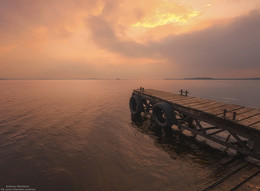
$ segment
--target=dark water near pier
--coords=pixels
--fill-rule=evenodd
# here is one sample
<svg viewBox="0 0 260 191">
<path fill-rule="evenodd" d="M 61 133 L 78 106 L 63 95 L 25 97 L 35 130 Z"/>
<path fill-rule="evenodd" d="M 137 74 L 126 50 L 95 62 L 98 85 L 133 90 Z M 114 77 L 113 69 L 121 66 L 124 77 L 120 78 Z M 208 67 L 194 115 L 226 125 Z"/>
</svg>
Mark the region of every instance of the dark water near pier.
<svg viewBox="0 0 260 191">
<path fill-rule="evenodd" d="M 79 190 L 88 191 L 111 190 L 115 191 L 120 190 L 196 190 L 202 187 L 207 178 L 214 179 L 213 175 L 218 168 L 217 162 L 223 155 L 186 137 L 175 139 L 151 124 L 149 120 L 143 122 L 136 119 L 132 121 L 128 105 L 132 90 L 141 87 L 158 89 L 176 93 L 181 89 L 188 89 L 191 95 L 236 104 L 260 108 L 260 81 L 239 81 L 175 80 L 171 81 L 159 80 L 92 80 L 44 80 L 26 81 L 5 80 L 0 82 L 0 188 L 4 188 L 8 185 L 26 185 L 37 190 L 45 191 L 60 190 Z"/>
</svg>

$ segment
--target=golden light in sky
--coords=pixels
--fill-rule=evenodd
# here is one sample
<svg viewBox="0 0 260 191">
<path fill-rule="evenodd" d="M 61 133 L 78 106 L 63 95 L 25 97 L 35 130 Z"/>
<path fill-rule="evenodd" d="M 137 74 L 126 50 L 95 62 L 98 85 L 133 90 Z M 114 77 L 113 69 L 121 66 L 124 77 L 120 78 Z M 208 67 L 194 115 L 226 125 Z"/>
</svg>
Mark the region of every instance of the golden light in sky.
<svg viewBox="0 0 260 191">
<path fill-rule="evenodd" d="M 175 0 L 142 0 L 138 1 L 122 0 L 77 0 L 73 1 L 65 0 L 61 2 L 48 0 L 44 1 L 36 0 L 1 0 L 0 5 L 0 78 L 17 77 L 89 77 L 112 78 L 116 76 L 122 78 L 153 78 L 199 76 L 241 76 L 252 77 L 259 76 L 260 70 L 258 64 L 260 59 L 255 52 L 259 50 L 257 33 L 259 29 L 259 0 L 195 0 L 191 1 Z"/>
<path fill-rule="evenodd" d="M 195 17 L 200 13 L 197 11 L 193 11 L 192 13 L 187 16 L 180 15 L 180 16 L 174 14 L 168 13 L 156 13 L 154 17 L 152 18 L 145 18 L 143 22 L 139 22 L 133 25 L 133 26 L 138 27 L 142 27 L 153 28 L 159 26 L 163 26 L 167 24 L 173 24 L 175 23 L 180 24 L 184 24 L 188 22 L 191 18 Z"/>
<path fill-rule="evenodd" d="M 197 16 L 199 15 L 199 11 L 192 10 L 173 3 L 171 2 L 164 2 L 154 7 L 154 9 L 149 10 L 150 14 L 149 14 L 133 25 L 133 26 L 137 27 L 141 27 L 154 28 L 159 26 L 163 26 L 169 24 L 184 24 L 191 20 L 192 18 Z"/>
</svg>

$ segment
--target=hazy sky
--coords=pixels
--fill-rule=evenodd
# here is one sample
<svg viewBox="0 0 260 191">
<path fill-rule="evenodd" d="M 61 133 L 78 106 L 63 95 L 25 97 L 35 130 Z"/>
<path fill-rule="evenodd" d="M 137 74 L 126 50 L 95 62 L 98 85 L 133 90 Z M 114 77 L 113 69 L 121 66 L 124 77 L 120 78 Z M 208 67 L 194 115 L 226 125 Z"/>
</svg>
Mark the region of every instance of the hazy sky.
<svg viewBox="0 0 260 191">
<path fill-rule="evenodd" d="M 0 0 L 0 77 L 24 77 L 31 78 L 38 77 L 43 78 L 47 77 L 58 78 L 90 78 L 94 77 L 105 78 L 169 78 L 210 76 L 211 77 L 260 77 L 260 0 L 194 0 L 190 1 L 174 0 L 33 0 Z"/>
</svg>

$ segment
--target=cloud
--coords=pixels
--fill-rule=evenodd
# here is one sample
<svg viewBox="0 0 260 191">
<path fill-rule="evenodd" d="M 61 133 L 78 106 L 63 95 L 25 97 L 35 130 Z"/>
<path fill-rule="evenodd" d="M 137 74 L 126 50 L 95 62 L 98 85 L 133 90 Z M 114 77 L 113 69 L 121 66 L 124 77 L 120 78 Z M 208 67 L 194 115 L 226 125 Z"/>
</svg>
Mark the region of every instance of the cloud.
<svg viewBox="0 0 260 191">
<path fill-rule="evenodd" d="M 245 69 L 249 71 L 256 69 L 254 74 L 260 71 L 260 56 L 259 52 L 260 48 L 260 40 L 259 36 L 260 32 L 260 14 L 259 10 L 254 10 L 245 16 L 236 18 L 227 24 L 213 26 L 203 30 L 181 35 L 172 35 L 155 42 L 149 42 L 145 45 L 129 40 L 123 40 L 118 37 L 110 24 L 100 17 L 92 17 L 87 21 L 88 25 L 92 31 L 92 38 L 99 47 L 129 57 L 142 57 L 166 60 L 170 65 L 171 63 L 173 67 L 178 65 L 182 67 L 182 72 L 187 71 L 186 74 L 191 75 L 219 75 L 226 71 L 231 71 L 225 73 L 232 73 L 232 71 Z"/>
<path fill-rule="evenodd" d="M 221 24 L 212 21 L 212 17 L 207 17 L 207 14 L 195 12 L 193 5 L 197 5 L 198 1 L 182 3 L 176 0 L 167 1 L 155 0 L 142 0 L 134 2 L 129 0 L 65 0 L 61 1 L 45 0 L 0 0 L 0 61 L 1 75 L 47 75 L 56 75 L 77 76 L 92 75 L 96 72 L 102 76 L 113 76 L 112 68 L 116 69 L 117 73 L 135 77 L 137 73 L 136 68 L 140 69 L 139 73 L 146 76 L 156 76 L 159 70 L 161 75 L 177 75 L 181 76 L 194 75 L 210 75 L 231 74 L 235 72 L 240 75 L 245 72 L 250 75 L 259 73 L 259 56 L 260 12 L 256 10 L 247 15 L 238 17 L 232 20 L 233 16 L 252 8 L 252 3 L 242 0 L 249 7 L 238 6 L 238 11 L 234 14 L 217 15 L 224 9 L 228 11 L 230 7 L 225 4 L 228 0 L 222 0 L 221 7 L 213 6 L 210 12 L 214 12 L 213 16 L 219 21 L 226 17 L 231 20 Z M 206 21 L 211 24 L 200 24 Z"/>
<path fill-rule="evenodd" d="M 247 16 L 236 18 L 228 25 L 222 25 L 214 26 L 204 30 L 183 35 L 175 36 L 171 36 L 164 39 L 159 43 L 153 43 L 150 45 L 155 47 L 160 55 L 167 58 L 169 62 L 182 64 L 183 67 L 193 69 L 200 68 L 205 71 L 216 72 L 216 73 L 231 69 L 256 69 L 259 71 L 260 56 L 259 52 L 260 48 L 260 40 L 259 36 L 260 32 L 260 11 L 254 10 Z"/>
<path fill-rule="evenodd" d="M 101 17 L 99 16 L 92 16 L 87 20 L 87 24 L 91 31 L 92 38 L 99 47 L 102 48 L 130 57 L 148 57 L 149 55 L 149 47 L 131 40 L 120 39 L 116 34 L 114 30 L 110 24 Z"/>
<path fill-rule="evenodd" d="M 86 16 L 90 14 L 94 14 L 99 11 L 100 1 L 98 0 L 77 0 L 73 1 L 67 0 L 60 1 L 46 0 L 43 1 L 39 0 L 0 0 L 0 42 L 6 41 L 8 38 L 8 43 L 12 42 L 20 45 L 24 43 L 24 41 L 30 40 L 30 36 L 39 36 L 39 32 L 41 32 L 40 35 L 44 36 L 45 40 L 49 42 L 53 38 L 62 40 L 70 38 L 81 26 Z M 38 39 L 35 39 L 35 45 L 38 41 Z"/>
</svg>

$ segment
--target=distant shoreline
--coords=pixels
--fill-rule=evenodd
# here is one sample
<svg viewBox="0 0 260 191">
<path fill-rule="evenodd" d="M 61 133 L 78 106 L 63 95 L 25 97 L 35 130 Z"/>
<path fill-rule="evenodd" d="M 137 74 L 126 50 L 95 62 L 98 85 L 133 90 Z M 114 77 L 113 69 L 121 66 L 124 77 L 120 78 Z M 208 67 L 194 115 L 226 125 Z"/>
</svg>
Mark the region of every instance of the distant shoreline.
<svg viewBox="0 0 260 191">
<path fill-rule="evenodd" d="M 178 78 L 174 79 L 176 78 L 164 78 L 164 80 L 260 80 L 260 77 L 254 78 L 217 78 L 203 77 L 199 77 L 197 78 L 182 78 L 176 79 Z"/>
<path fill-rule="evenodd" d="M 111 79 L 107 78 L 108 79 L 98 78 L 0 78 L 0 80 L 34 80 L 148 80 L 146 79 L 127 79 L 115 78 Z M 260 77 L 252 78 L 220 78 L 202 77 L 199 77 L 195 78 L 173 78 L 155 79 L 147 79 L 150 80 L 260 80 Z"/>
</svg>

